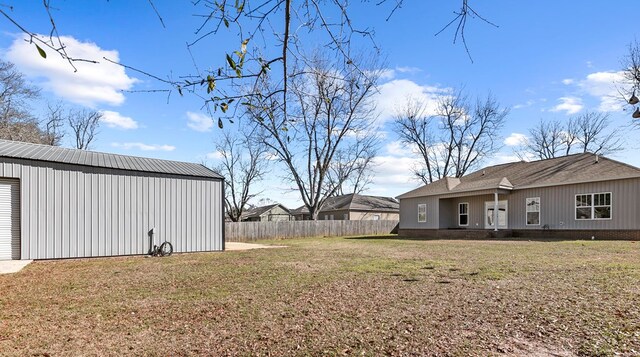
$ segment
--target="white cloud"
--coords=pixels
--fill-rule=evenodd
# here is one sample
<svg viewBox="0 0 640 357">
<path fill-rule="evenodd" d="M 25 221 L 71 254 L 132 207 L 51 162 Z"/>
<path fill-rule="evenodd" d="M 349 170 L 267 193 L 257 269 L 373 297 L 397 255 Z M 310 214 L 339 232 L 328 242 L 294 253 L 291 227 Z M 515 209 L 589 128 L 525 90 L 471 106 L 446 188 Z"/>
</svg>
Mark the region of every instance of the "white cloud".
<svg viewBox="0 0 640 357">
<path fill-rule="evenodd" d="M 38 80 L 42 87 L 60 97 L 75 103 L 93 107 L 99 104 L 119 105 L 124 102 L 125 98 L 121 91 L 130 89 L 138 80 L 127 75 L 123 67 L 106 61 L 102 57 L 108 58 L 114 61 L 119 61 L 119 51 L 101 49 L 97 44 L 90 42 L 83 42 L 68 36 L 60 36 L 70 57 L 96 61 L 100 63 L 74 62 L 77 72 L 63 59 L 52 50 L 44 49 L 48 55 L 46 59 L 39 55 L 34 45 L 25 40 L 25 36 L 19 36 L 13 42 L 6 53 L 6 58 L 17 66 L 20 71 L 32 78 L 44 78 L 44 80 Z"/>
<path fill-rule="evenodd" d="M 521 145 L 525 143 L 528 137 L 524 134 L 518 133 L 511 133 L 506 139 L 505 137 L 504 144 L 511 147 L 512 147 Z"/>
<path fill-rule="evenodd" d="M 550 110 L 554 112 L 564 111 L 568 114 L 575 114 L 582 110 L 584 106 L 581 99 L 577 97 L 570 97 L 562 97 L 557 100 L 561 102 Z"/>
<path fill-rule="evenodd" d="M 419 185 L 419 181 L 414 175 L 412 170 L 420 164 L 420 160 L 414 157 L 381 156 L 377 156 L 372 160 L 374 173 L 372 187 L 392 187 L 395 189 L 390 194 L 395 196 L 412 189 Z"/>
<path fill-rule="evenodd" d="M 218 151 L 215 151 L 213 152 L 208 153 L 204 156 L 208 159 L 214 159 L 219 160 L 217 159 L 222 159 L 223 157 L 222 153 Z"/>
<path fill-rule="evenodd" d="M 188 121 L 187 126 L 192 129 L 196 131 L 203 132 L 211 131 L 213 124 L 213 120 L 208 116 L 201 113 L 187 112 L 187 117 Z"/>
<path fill-rule="evenodd" d="M 390 80 L 394 78 L 395 76 L 395 70 L 391 69 L 385 69 L 381 71 L 380 70 L 379 77 L 382 80 Z"/>
<path fill-rule="evenodd" d="M 114 147 L 119 148 L 126 150 L 130 150 L 135 149 L 143 151 L 173 151 L 177 147 L 170 145 L 166 145 L 146 144 L 137 142 L 121 143 L 114 142 L 114 143 L 110 144 Z"/>
<path fill-rule="evenodd" d="M 578 86 L 588 93 L 590 95 L 598 98 L 601 101 L 597 110 L 606 112 L 622 110 L 623 104 L 623 100 L 619 93 L 619 87 L 625 87 L 625 79 L 622 71 L 615 72 L 610 71 L 608 72 L 597 72 L 589 74 L 586 78 L 578 83 Z"/>
<path fill-rule="evenodd" d="M 386 152 L 390 155 L 399 156 L 409 156 L 413 154 L 412 148 L 408 145 L 399 141 L 391 141 L 385 145 Z"/>
<path fill-rule="evenodd" d="M 451 91 L 447 89 L 434 86 L 422 86 L 410 80 L 404 79 L 397 79 L 385 83 L 379 86 L 379 91 L 375 94 L 374 99 L 376 103 L 377 109 L 380 115 L 379 119 L 382 121 L 390 120 L 402 107 L 406 103 L 409 98 L 418 101 L 425 103 L 426 107 L 426 114 L 434 114 L 437 106 L 438 99 Z"/>
<path fill-rule="evenodd" d="M 573 84 L 574 82 L 574 80 L 572 79 L 563 79 L 562 82 L 563 84 L 568 85 Z"/>
<path fill-rule="evenodd" d="M 130 117 L 123 116 L 118 112 L 103 110 L 105 111 L 101 111 L 102 115 L 101 121 L 105 123 L 108 127 L 112 128 L 127 129 L 134 129 L 138 128 L 138 123 Z"/>
<path fill-rule="evenodd" d="M 514 109 L 518 109 L 532 106 L 535 102 L 534 100 L 528 100 L 526 103 L 522 104 L 517 104 L 512 107 Z"/>
<path fill-rule="evenodd" d="M 400 66 L 401 67 L 396 67 L 396 70 L 401 73 L 408 73 L 412 74 L 417 73 L 421 71 L 421 69 L 416 67 Z"/>
</svg>

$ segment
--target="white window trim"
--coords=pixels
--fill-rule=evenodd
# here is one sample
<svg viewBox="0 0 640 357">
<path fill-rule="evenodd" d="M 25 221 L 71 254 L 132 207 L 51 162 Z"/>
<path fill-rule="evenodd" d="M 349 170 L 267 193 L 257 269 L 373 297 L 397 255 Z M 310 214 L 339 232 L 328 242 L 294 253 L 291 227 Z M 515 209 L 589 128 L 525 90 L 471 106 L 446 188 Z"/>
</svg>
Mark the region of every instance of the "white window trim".
<svg viewBox="0 0 640 357">
<path fill-rule="evenodd" d="M 525 199 L 525 225 L 528 226 L 540 226 L 541 224 L 541 201 L 540 197 L 529 197 Z M 527 202 L 527 201 L 531 199 L 538 199 L 539 209 L 537 212 L 539 216 L 537 224 L 530 224 L 528 223 L 528 219 Z"/>
<path fill-rule="evenodd" d="M 417 211 L 418 215 L 417 220 L 418 218 L 418 223 L 426 223 L 427 221 L 427 205 L 423 203 L 424 204 L 418 204 L 418 209 Z M 420 215 L 421 207 L 424 207 L 424 220 L 422 220 L 420 219 Z"/>
<path fill-rule="evenodd" d="M 458 205 L 458 225 L 461 226 L 469 226 L 469 203 L 467 202 L 460 202 Z M 467 224 L 461 224 L 460 219 L 462 213 L 460 213 L 460 206 L 465 205 L 468 207 L 467 208 L 465 215 L 467 216 Z"/>
<path fill-rule="evenodd" d="M 597 192 L 595 193 L 585 193 L 575 194 L 574 199 L 574 220 L 579 221 L 594 221 L 592 220 L 601 221 L 612 220 L 613 216 L 613 197 L 612 192 Z M 595 206 L 596 208 L 594 196 L 600 194 L 610 194 L 610 205 L 606 206 L 601 205 L 596 207 L 610 207 L 610 218 L 596 218 L 595 215 Z M 577 208 L 581 207 L 577 205 L 577 196 L 581 196 L 584 195 L 591 195 L 591 218 L 587 219 L 577 219 Z M 582 208 L 586 208 L 583 205 Z"/>
</svg>

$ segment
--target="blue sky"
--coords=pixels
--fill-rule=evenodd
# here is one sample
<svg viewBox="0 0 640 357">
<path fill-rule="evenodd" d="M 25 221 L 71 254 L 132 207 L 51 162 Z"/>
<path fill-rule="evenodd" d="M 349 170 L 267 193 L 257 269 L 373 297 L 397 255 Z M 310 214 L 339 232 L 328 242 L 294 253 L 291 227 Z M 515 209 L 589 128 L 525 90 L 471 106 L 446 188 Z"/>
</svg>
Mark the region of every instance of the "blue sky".
<svg viewBox="0 0 640 357">
<path fill-rule="evenodd" d="M 562 121 L 589 110 L 609 112 L 614 126 L 625 127 L 632 121 L 615 98 L 615 82 L 619 80 L 620 60 L 638 34 L 636 21 L 637 1 L 470 1 L 474 9 L 500 27 L 495 28 L 476 19 L 469 22 L 466 31 L 467 40 L 474 62 L 470 61 L 461 43 L 453 45 L 453 28 L 434 36 L 454 15 L 458 1 L 408 1 L 386 22 L 389 7 L 375 7 L 373 2 L 355 3 L 350 13 L 355 24 L 375 28 L 377 44 L 382 48 L 388 69 L 379 89 L 377 102 L 385 138 L 377 158 L 376 174 L 368 194 L 395 196 L 419 185 L 411 176 L 410 167 L 415 159 L 405 145 L 400 145 L 387 125 L 393 110 L 407 95 L 434 101 L 440 91 L 463 86 L 472 95 L 494 94 L 501 104 L 512 109 L 500 139 L 504 146 L 500 153 L 484 162 L 490 164 L 514 160 L 513 146 L 539 119 L 556 119 Z M 3 59 L 13 61 L 43 93 L 43 99 L 105 111 L 105 120 L 94 149 L 100 151 L 194 162 L 205 160 L 215 164 L 214 141 L 222 134 L 202 110 L 202 102 L 190 96 L 180 97 L 175 93 L 168 99 L 163 93 L 131 93 L 126 91 L 163 88 L 160 84 L 138 73 L 105 63 L 103 56 L 163 76 L 193 72 L 192 60 L 185 48 L 185 42 L 193 40 L 200 20 L 192 15 L 203 12 L 186 1 L 155 0 L 155 5 L 167 25 L 164 29 L 147 1 L 52 1 L 59 32 L 69 47 L 79 55 L 100 60 L 100 65 L 79 65 L 77 74 L 51 54 L 45 61 L 19 37 L 17 28 L 4 19 L 0 19 L 0 53 Z M 10 13 L 20 24 L 37 33 L 49 33 L 48 18 L 40 0 L 4 1 L 15 8 Z M 220 67 L 225 52 L 235 48 L 238 40 L 230 35 L 207 39 L 193 48 L 193 54 L 200 66 Z M 301 205 L 297 195 L 278 179 L 262 183 L 263 196 L 293 207 Z M 612 157 L 640 167 L 640 131 L 625 130 L 626 150 Z M 43 103 L 36 103 L 33 110 L 38 111 Z"/>
</svg>

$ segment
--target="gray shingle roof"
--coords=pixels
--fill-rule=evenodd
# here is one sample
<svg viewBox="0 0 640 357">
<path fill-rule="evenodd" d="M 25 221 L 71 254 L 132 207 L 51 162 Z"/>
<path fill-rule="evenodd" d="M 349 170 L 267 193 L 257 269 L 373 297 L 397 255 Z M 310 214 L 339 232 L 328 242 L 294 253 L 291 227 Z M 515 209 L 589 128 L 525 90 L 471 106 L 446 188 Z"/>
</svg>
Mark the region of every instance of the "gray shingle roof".
<svg viewBox="0 0 640 357">
<path fill-rule="evenodd" d="M 250 218 L 259 217 L 265 213 L 269 212 L 271 210 L 276 207 L 280 206 L 285 212 L 290 212 L 290 210 L 281 204 L 277 203 L 275 204 L 271 204 L 271 205 L 255 207 L 248 210 L 243 213 L 241 219 L 246 219 Z"/>
<path fill-rule="evenodd" d="M 458 183 L 451 186 L 451 178 L 445 178 L 398 196 L 398 199 L 446 194 L 461 192 L 468 192 L 500 188 L 509 190 L 602 181 L 640 177 L 640 169 L 623 163 L 590 153 L 583 153 L 550 159 L 527 162 L 523 161 L 492 166 L 487 167 L 460 178 Z"/>
<path fill-rule="evenodd" d="M 342 210 L 369 211 L 395 212 L 399 211 L 399 204 L 393 197 L 374 196 L 355 194 L 348 194 L 344 195 L 338 196 L 328 198 L 322 208 L 321 212 L 327 211 Z M 309 213 L 303 205 L 305 212 L 303 213 Z"/>
<path fill-rule="evenodd" d="M 70 164 L 135 171 L 191 176 L 221 179 L 221 176 L 202 165 L 193 163 L 138 157 L 81 150 L 13 141 L 0 140 L 0 157 L 23 159 Z"/>
</svg>

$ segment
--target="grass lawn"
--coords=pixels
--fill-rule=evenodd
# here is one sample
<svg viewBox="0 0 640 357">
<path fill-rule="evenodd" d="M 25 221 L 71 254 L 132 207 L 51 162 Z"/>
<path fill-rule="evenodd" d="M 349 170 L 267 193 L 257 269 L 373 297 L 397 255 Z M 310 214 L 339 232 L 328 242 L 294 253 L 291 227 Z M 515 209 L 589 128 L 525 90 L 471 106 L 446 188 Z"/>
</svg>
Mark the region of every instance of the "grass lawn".
<svg viewBox="0 0 640 357">
<path fill-rule="evenodd" d="M 592 241 L 539 242 L 533 241 L 465 241 L 325 238 L 272 242 L 289 248 L 175 255 L 167 258 L 127 257 L 36 262 L 17 274 L 0 276 L 0 355 L 259 355 L 553 355 L 640 355 L 640 243 Z"/>
</svg>

